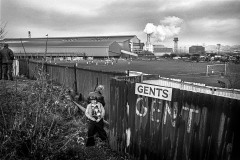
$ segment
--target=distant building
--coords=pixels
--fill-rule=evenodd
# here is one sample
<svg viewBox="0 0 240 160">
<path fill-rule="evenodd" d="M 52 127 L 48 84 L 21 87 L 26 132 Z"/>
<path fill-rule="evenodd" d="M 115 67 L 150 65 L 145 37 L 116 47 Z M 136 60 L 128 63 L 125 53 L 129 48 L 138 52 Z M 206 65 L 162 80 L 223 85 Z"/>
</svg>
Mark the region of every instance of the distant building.
<svg viewBox="0 0 240 160">
<path fill-rule="evenodd" d="M 138 54 L 142 52 L 144 47 L 144 43 L 133 43 L 132 48 L 132 52 Z"/>
<path fill-rule="evenodd" d="M 155 58 L 155 56 L 152 52 L 148 51 L 143 51 L 137 55 L 139 56 L 137 57 L 142 58 L 147 58 L 147 59 L 151 58 Z"/>
<path fill-rule="evenodd" d="M 80 37 L 61 37 L 27 38 L 7 38 L 1 41 L 4 43 L 9 43 L 10 47 L 14 52 L 16 57 L 42 57 L 46 53 L 47 57 L 82 57 L 83 55 L 89 57 L 97 57 L 101 58 L 108 57 L 117 57 L 122 56 L 125 54 L 132 56 L 132 53 L 140 53 L 143 49 L 143 45 L 138 38 L 134 35 L 120 35 L 118 36 L 102 36 Z"/>
<path fill-rule="evenodd" d="M 151 52 L 153 52 L 153 45 L 149 43 L 146 43 L 145 47 L 144 45 L 144 50 Z"/>
<path fill-rule="evenodd" d="M 163 45 L 153 45 L 154 48 L 165 48 L 165 46 Z"/>
<path fill-rule="evenodd" d="M 205 47 L 201 46 L 193 46 L 189 47 L 189 53 L 192 54 L 204 54 L 205 52 Z"/>
<path fill-rule="evenodd" d="M 163 45 L 153 45 L 153 52 L 156 57 L 158 57 L 162 56 L 166 54 L 170 55 L 173 51 L 173 49 L 171 48 L 167 48 Z"/>
<path fill-rule="evenodd" d="M 123 50 L 135 53 L 140 53 L 143 49 L 144 44 L 142 43 L 141 43 L 140 39 L 138 39 L 136 35 L 128 35 L 126 36 L 101 36 L 104 37 L 102 38 L 107 37 L 107 39 L 111 41 L 115 41 L 121 46 Z"/>
</svg>

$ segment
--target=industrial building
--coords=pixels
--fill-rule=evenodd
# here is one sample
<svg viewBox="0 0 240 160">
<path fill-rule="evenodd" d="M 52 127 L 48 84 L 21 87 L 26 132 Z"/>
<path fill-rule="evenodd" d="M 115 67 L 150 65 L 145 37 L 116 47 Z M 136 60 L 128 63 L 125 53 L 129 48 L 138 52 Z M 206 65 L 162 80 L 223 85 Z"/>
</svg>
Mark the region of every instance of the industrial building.
<svg viewBox="0 0 240 160">
<path fill-rule="evenodd" d="M 146 51 L 142 51 L 142 52 L 138 54 L 138 57 L 141 59 L 149 59 L 156 58 L 154 54 L 152 52 L 148 51 L 144 50 Z"/>
<path fill-rule="evenodd" d="M 189 47 L 189 53 L 192 54 L 204 54 L 205 52 L 205 47 L 201 46 L 193 46 Z"/>
<path fill-rule="evenodd" d="M 174 48 L 173 52 L 176 54 L 178 54 L 178 37 L 175 37 L 173 41 L 174 41 Z"/>
<path fill-rule="evenodd" d="M 156 57 L 160 57 L 166 54 L 170 55 L 173 51 L 173 49 L 172 48 L 168 48 L 163 45 L 153 45 L 153 52 Z"/>
<path fill-rule="evenodd" d="M 147 41 L 145 47 L 144 45 L 144 50 L 151 52 L 153 52 L 153 46 L 150 41 L 151 34 L 147 34 Z"/>
<path fill-rule="evenodd" d="M 155 57 L 160 57 L 166 54 L 170 55 L 170 54 L 174 53 L 178 53 L 178 39 L 176 36 L 174 39 L 174 51 L 173 48 L 168 48 L 163 45 L 152 45 L 150 41 L 151 35 L 152 34 L 147 34 L 147 41 L 145 47 L 144 45 L 144 50 L 147 51 L 151 52 L 153 53 Z M 149 56 L 148 54 L 142 54 L 145 52 L 141 53 L 141 57 L 142 55 Z"/>
<path fill-rule="evenodd" d="M 5 39 L 0 43 L 8 43 L 10 48 L 14 51 L 15 56 L 20 57 L 41 57 L 46 55 L 46 57 L 81 57 L 83 56 L 99 58 L 112 57 L 120 57 L 125 55 L 130 56 L 137 56 L 137 54 L 143 50 L 143 45 L 138 38 L 134 35 L 125 35 L 123 36 L 103 36 L 81 37 L 57 37 L 35 38 L 9 38 Z"/>
</svg>

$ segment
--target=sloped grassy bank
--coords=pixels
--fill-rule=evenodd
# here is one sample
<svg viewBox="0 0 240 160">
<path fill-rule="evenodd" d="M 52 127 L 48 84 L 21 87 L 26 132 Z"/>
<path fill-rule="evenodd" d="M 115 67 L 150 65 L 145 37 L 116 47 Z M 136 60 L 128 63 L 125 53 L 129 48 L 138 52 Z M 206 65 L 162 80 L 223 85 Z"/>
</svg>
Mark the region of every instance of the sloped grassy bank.
<svg viewBox="0 0 240 160">
<path fill-rule="evenodd" d="M 82 112 L 71 100 L 68 89 L 58 85 L 54 84 L 46 79 L 47 76 L 41 73 L 37 79 L 38 80 L 27 80 L 26 78 L 20 77 L 13 81 L 0 81 L 0 159 L 44 159 L 48 160 L 55 159 L 93 159 L 104 160 L 109 159 L 113 160 L 120 159 L 127 159 L 126 155 L 120 155 L 110 149 L 109 145 L 104 143 L 97 139 L 97 145 L 86 149 L 85 144 L 87 136 L 87 120 Z"/>
</svg>

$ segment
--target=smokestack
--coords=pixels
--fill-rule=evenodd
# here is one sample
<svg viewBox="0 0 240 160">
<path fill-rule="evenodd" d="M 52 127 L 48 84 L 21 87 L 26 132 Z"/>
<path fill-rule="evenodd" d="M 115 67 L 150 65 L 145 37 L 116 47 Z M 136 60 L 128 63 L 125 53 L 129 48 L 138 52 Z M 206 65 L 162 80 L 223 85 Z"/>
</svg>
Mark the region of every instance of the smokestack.
<svg viewBox="0 0 240 160">
<path fill-rule="evenodd" d="M 174 53 L 178 53 L 178 38 L 176 36 L 173 41 L 174 41 Z"/>
<path fill-rule="evenodd" d="M 220 53 L 221 44 L 217 44 L 217 54 L 221 54 Z"/>
<path fill-rule="evenodd" d="M 28 31 L 28 38 L 31 38 L 31 33 L 32 32 Z"/>
<path fill-rule="evenodd" d="M 150 38 L 151 34 L 147 34 L 147 40 L 146 44 L 150 44 Z"/>
<path fill-rule="evenodd" d="M 151 34 L 148 33 L 147 36 L 147 40 L 145 48 L 145 50 L 152 52 L 153 52 L 153 46 L 150 41 Z"/>
</svg>

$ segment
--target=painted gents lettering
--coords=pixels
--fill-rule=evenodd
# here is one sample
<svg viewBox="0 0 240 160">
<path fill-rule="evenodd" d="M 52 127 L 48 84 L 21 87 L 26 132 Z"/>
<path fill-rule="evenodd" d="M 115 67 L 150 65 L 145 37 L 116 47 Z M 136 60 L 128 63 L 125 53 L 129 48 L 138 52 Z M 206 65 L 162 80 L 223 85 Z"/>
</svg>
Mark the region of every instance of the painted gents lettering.
<svg viewBox="0 0 240 160">
<path fill-rule="evenodd" d="M 178 102 L 175 102 L 171 103 L 167 101 L 164 102 L 163 100 L 159 100 L 153 99 L 151 105 L 151 107 L 150 112 L 151 110 L 150 117 L 151 121 L 160 122 L 161 122 L 161 112 L 163 111 L 163 107 L 164 107 L 163 122 L 164 126 L 166 124 L 168 119 L 170 120 L 172 126 L 175 127 L 176 127 L 176 122 L 177 116 L 179 112 L 178 107 Z M 148 111 L 148 106 L 143 106 L 148 104 L 143 102 L 145 101 L 144 100 L 143 97 L 139 97 L 137 98 L 136 107 L 136 114 L 141 117 L 147 116 L 146 115 Z M 193 115 L 199 113 L 199 110 L 197 110 L 192 108 L 184 107 L 183 105 L 182 110 L 183 111 L 188 112 L 187 126 L 187 132 L 190 133 L 191 129 Z M 172 108 L 171 106 L 172 103 Z M 166 105 L 163 105 L 164 104 Z"/>
<path fill-rule="evenodd" d="M 163 90 L 163 95 L 161 95 L 165 98 L 169 97 L 168 96 L 168 90 L 164 89 L 166 90 Z"/>
<path fill-rule="evenodd" d="M 156 100 L 156 99 L 152 101 L 151 106 L 151 120 L 153 121 L 160 122 L 161 118 L 162 104 L 162 100 Z"/>
<path fill-rule="evenodd" d="M 148 88 L 150 87 L 144 86 L 144 94 L 149 94 Z"/>
<path fill-rule="evenodd" d="M 155 89 L 151 88 L 150 89 L 150 95 L 155 95 Z"/>
<path fill-rule="evenodd" d="M 197 110 L 190 108 L 190 109 L 186 107 L 184 107 L 181 109 L 188 111 L 189 111 L 188 121 L 187 125 L 188 123 L 187 128 L 187 132 L 190 133 L 192 120 L 193 113 L 199 113 L 199 110 Z"/>
<path fill-rule="evenodd" d="M 154 88 L 158 91 L 157 94 L 159 96 L 159 98 L 162 90 L 163 89 L 158 88 Z"/>
<path fill-rule="evenodd" d="M 139 85 L 137 88 L 139 93 L 142 93 L 143 91 L 143 86 Z"/>
<path fill-rule="evenodd" d="M 177 115 L 178 109 L 177 110 L 177 105 L 174 105 L 173 107 L 173 111 L 171 111 L 171 108 L 169 106 L 169 102 L 166 102 L 165 106 L 164 119 L 164 124 L 166 124 L 167 114 L 170 116 L 172 126 L 175 127 Z"/>
<path fill-rule="evenodd" d="M 172 88 L 162 87 L 163 86 L 158 86 L 146 84 L 136 83 L 135 88 L 135 94 L 136 94 L 149 97 L 165 100 L 171 101 L 172 95 Z"/>
<path fill-rule="evenodd" d="M 145 106 L 143 106 L 143 99 L 144 98 L 140 97 L 138 99 L 137 97 L 136 108 L 136 114 L 139 116 L 144 117 L 147 113 L 148 110 L 147 109 Z M 142 113 L 141 109 L 142 111 L 142 107 L 143 109 L 143 113 Z"/>
</svg>

